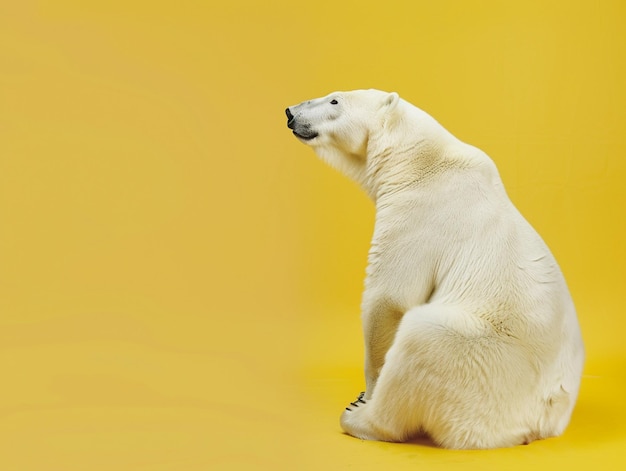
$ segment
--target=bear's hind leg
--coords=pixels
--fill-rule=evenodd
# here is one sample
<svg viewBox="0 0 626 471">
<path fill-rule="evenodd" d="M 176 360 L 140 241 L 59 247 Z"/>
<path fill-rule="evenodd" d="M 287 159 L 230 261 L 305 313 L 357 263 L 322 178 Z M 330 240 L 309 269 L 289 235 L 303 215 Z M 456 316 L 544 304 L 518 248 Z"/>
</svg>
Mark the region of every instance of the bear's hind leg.
<svg viewBox="0 0 626 471">
<path fill-rule="evenodd" d="M 430 304 L 411 309 L 403 317 L 392 345 L 388 351 L 376 385 L 366 403 L 346 410 L 341 417 L 341 426 L 349 434 L 362 439 L 398 442 L 407 440 L 421 433 L 427 433 L 436 443 L 448 448 L 489 448 L 514 445 L 523 441 L 520 437 L 528 432 L 524 424 L 523 398 L 532 392 L 522 382 L 507 383 L 512 379 L 507 373 L 507 365 L 516 364 L 520 370 L 525 365 L 512 349 L 501 343 L 490 331 L 483 321 L 468 314 L 456 306 Z M 521 378 L 532 377 L 531 372 L 519 372 Z M 517 394 L 518 398 L 510 398 L 512 390 Z"/>
</svg>

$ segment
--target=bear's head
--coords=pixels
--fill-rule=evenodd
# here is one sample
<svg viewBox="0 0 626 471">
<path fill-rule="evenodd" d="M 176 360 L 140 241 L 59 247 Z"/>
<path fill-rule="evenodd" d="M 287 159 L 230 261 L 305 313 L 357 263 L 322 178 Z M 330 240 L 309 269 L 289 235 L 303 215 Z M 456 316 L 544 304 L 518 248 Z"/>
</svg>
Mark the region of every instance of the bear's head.
<svg viewBox="0 0 626 471">
<path fill-rule="evenodd" d="M 334 92 L 324 97 L 311 100 L 287 108 L 286 112 L 288 120 L 287 124 L 295 136 L 305 143 L 314 147 L 334 147 L 351 154 L 360 154 L 372 130 L 380 127 L 384 119 L 384 115 L 397 104 L 399 98 L 397 93 L 388 93 L 371 89 L 345 92 Z"/>
<path fill-rule="evenodd" d="M 350 177 L 362 183 L 367 159 L 368 147 L 376 136 L 381 134 L 390 120 L 391 113 L 401 100 L 396 92 L 390 93 L 371 89 L 345 92 L 334 92 L 324 97 L 306 101 L 286 109 L 287 125 L 300 141 L 312 147 L 320 157 Z"/>
</svg>

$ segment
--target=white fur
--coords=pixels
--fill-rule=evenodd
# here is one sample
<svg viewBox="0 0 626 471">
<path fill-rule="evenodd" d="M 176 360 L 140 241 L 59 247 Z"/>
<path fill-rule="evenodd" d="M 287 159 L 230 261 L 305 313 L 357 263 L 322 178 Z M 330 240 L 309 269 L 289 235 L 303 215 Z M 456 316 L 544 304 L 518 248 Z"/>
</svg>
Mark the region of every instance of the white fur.
<svg viewBox="0 0 626 471">
<path fill-rule="evenodd" d="M 569 421 L 578 392 L 585 353 L 573 303 L 558 265 L 544 242 L 510 202 L 493 161 L 479 149 L 459 141 L 427 114 L 394 94 L 370 89 L 335 93 L 288 108 L 289 126 L 327 162 L 361 184 L 376 204 L 376 219 L 362 304 L 362 318 L 366 351 L 365 366 L 366 393 L 363 399 L 350 405 L 341 418 L 341 427 L 352 436 L 370 440 L 404 441 L 420 433 L 427 433 L 436 443 L 448 448 L 490 448 L 511 446 L 562 434 Z"/>
</svg>

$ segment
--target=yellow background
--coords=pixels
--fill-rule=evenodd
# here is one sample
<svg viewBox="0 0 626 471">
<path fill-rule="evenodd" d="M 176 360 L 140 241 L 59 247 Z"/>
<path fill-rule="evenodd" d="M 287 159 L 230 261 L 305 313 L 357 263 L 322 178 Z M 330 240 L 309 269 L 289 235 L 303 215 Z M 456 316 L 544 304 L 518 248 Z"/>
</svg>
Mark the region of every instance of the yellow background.
<svg viewBox="0 0 626 471">
<path fill-rule="evenodd" d="M 614 469 L 626 467 L 624 307 L 626 203 L 626 9 L 624 2 L 472 1 L 180 1 L 91 0 L 1 1 L 0 11 L 0 469 L 10 471 L 309 469 Z M 338 415 L 363 387 L 359 302 L 374 211 L 358 187 L 324 165 L 285 128 L 284 107 L 337 89 L 372 88 L 394 91 L 427 111 L 460 138 L 484 149 L 497 163 L 511 198 L 551 246 L 563 269 L 576 302 L 589 355 L 580 400 L 565 436 L 512 449 L 478 452 L 452 452 L 421 445 L 362 442 L 339 433 Z"/>
</svg>

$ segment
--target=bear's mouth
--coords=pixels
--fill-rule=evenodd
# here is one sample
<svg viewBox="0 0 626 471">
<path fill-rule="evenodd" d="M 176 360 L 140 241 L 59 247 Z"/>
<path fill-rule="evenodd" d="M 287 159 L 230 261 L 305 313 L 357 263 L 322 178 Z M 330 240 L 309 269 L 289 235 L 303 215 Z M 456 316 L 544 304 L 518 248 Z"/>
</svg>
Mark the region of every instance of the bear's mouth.
<svg viewBox="0 0 626 471">
<path fill-rule="evenodd" d="M 293 134 L 298 138 L 302 140 L 307 141 L 311 140 L 318 136 L 318 133 L 313 132 L 309 134 L 302 134 L 294 130 L 293 129 Z"/>
<path fill-rule="evenodd" d="M 292 130 L 293 134 L 298 138 L 304 141 L 308 141 L 313 139 L 318 136 L 318 132 L 312 131 L 311 132 L 310 125 L 298 122 L 294 116 L 288 107 L 286 110 L 287 119 L 288 117 L 287 127 Z"/>
</svg>

